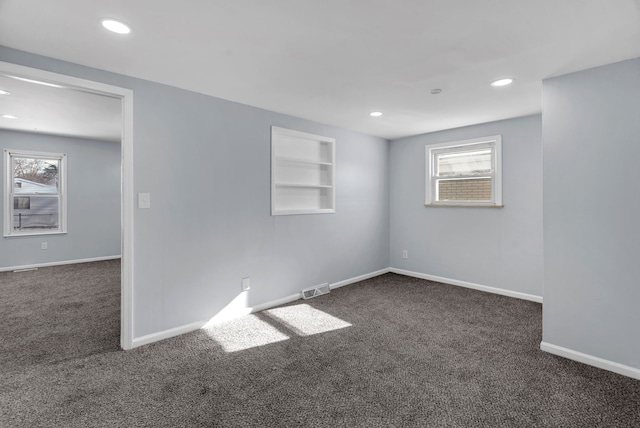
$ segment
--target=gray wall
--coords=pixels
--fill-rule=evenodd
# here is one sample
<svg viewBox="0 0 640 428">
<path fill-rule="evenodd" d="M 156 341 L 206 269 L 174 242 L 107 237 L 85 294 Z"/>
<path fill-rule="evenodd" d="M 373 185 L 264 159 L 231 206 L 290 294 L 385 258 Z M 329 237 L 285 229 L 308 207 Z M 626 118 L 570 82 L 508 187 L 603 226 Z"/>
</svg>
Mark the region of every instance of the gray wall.
<svg viewBox="0 0 640 428">
<path fill-rule="evenodd" d="M 640 58 L 545 80 L 543 85 L 544 199 L 544 274 L 543 341 L 555 345 L 640 369 L 640 310 L 638 306 L 640 299 L 640 200 L 638 196 L 640 147 Z"/>
<path fill-rule="evenodd" d="M 542 296 L 542 173 L 541 116 L 530 116 L 421 135 L 393 141 L 390 148 L 391 224 L 391 267 L 538 296 Z M 497 134 L 502 134 L 503 196 L 504 208 L 425 207 L 425 145 L 456 141 Z M 409 259 L 402 259 L 402 250 L 409 250 Z"/>
<path fill-rule="evenodd" d="M 237 298 L 244 299 L 237 306 L 253 306 L 291 295 L 306 287 L 326 282 L 332 283 L 386 268 L 389 264 L 388 242 L 389 230 L 388 141 L 377 138 L 162 85 L 0 47 L 0 60 L 42 69 L 132 89 L 134 94 L 134 192 L 151 192 L 151 210 L 136 210 L 134 217 L 134 338 L 212 317 Z M 271 217 L 270 212 L 270 125 L 279 126 L 336 138 L 336 214 Z M 252 288 L 246 296 L 240 294 L 242 277 L 251 277 Z"/>
<path fill-rule="evenodd" d="M 64 234 L 16 237 L 4 237 L 0 239 L 0 268 L 119 255 L 121 251 L 120 238 L 120 182 L 121 149 L 119 143 L 97 141 L 32 133 L 17 132 L 0 130 L 0 144 L 2 148 L 62 153 L 67 153 L 67 207 L 68 233 Z M 42 240 L 49 244 L 47 250 L 40 250 Z M 0 173 L 4 180 L 4 162 L 0 166 Z M 0 200 L 0 212 L 4 213 L 4 200 Z"/>
</svg>

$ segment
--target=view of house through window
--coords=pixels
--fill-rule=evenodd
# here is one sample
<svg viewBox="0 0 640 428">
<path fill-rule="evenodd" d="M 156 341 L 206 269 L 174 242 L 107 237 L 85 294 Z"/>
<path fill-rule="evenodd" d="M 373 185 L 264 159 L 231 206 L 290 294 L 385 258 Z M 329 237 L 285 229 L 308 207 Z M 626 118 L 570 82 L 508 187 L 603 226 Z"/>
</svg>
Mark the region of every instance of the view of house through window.
<svg viewBox="0 0 640 428">
<path fill-rule="evenodd" d="M 500 160 L 500 152 L 501 136 L 496 136 L 488 138 L 427 146 L 427 192 L 426 205 L 468 205 L 497 206 L 501 205 Z"/>
<path fill-rule="evenodd" d="M 5 236 L 12 235 L 66 232 L 66 226 L 64 204 L 64 172 L 66 156 L 62 154 L 5 150 L 5 163 L 7 171 L 5 189 L 9 199 L 5 205 Z"/>
<path fill-rule="evenodd" d="M 437 171 L 436 175 L 442 178 L 437 181 L 437 200 L 460 200 L 491 201 L 491 149 L 481 149 L 465 152 L 436 154 Z M 468 178 L 459 178 L 465 176 Z"/>
</svg>

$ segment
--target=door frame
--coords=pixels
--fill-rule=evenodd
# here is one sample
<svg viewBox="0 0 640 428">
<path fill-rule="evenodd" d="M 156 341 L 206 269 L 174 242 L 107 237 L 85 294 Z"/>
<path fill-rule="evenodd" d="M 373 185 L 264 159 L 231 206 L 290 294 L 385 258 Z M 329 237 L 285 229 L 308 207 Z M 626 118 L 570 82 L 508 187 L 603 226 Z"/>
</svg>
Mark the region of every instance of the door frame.
<svg viewBox="0 0 640 428">
<path fill-rule="evenodd" d="M 133 90 L 71 76 L 5 62 L 0 62 L 0 74 L 27 78 L 61 85 L 65 87 L 92 93 L 120 98 L 122 102 L 121 164 L 121 320 L 120 345 L 123 350 L 133 349 L 133 224 L 134 204 L 133 181 Z"/>
</svg>

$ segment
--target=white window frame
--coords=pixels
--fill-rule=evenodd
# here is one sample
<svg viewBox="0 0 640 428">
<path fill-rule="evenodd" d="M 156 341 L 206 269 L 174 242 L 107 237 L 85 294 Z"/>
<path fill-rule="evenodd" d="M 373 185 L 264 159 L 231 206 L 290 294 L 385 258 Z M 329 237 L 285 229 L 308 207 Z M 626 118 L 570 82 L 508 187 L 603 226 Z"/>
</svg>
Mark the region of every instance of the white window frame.
<svg viewBox="0 0 640 428">
<path fill-rule="evenodd" d="M 501 147 L 502 139 L 500 135 L 470 139 L 466 140 L 429 145 L 425 146 L 426 157 L 425 206 L 451 206 L 482 207 L 502 207 L 502 164 Z M 435 164 L 437 155 L 444 153 L 452 153 L 471 150 L 487 149 L 488 148 L 492 149 L 492 166 L 490 174 L 460 176 L 454 177 L 459 179 L 470 178 L 491 178 L 491 201 L 474 201 L 470 200 L 450 201 L 437 201 L 437 184 L 440 178 L 435 176 L 437 169 Z"/>
<path fill-rule="evenodd" d="M 24 150 L 4 149 L 3 153 L 5 170 L 4 197 L 4 237 L 62 234 L 67 233 L 67 189 L 66 185 L 67 181 L 66 177 L 67 169 L 66 154 L 62 153 L 54 153 Z M 23 157 L 39 159 L 55 159 L 60 161 L 59 180 L 58 190 L 59 206 L 58 228 L 54 229 L 34 231 L 21 231 L 13 229 L 13 219 L 14 207 L 13 200 L 14 194 L 13 157 Z M 33 196 L 26 193 L 24 196 Z"/>
</svg>

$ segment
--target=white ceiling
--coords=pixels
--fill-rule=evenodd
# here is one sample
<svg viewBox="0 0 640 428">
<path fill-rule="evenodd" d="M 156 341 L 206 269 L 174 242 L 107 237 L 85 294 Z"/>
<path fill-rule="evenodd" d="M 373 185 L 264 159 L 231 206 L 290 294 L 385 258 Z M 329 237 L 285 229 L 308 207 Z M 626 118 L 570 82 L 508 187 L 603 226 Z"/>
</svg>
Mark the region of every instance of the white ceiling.
<svg viewBox="0 0 640 428">
<path fill-rule="evenodd" d="M 120 142 L 122 118 L 121 109 L 122 103 L 121 99 L 94 94 L 66 88 L 49 87 L 17 80 L 0 74 L 0 89 L 10 92 L 10 96 L 0 95 L 0 115 L 5 114 L 13 115 L 17 119 L 5 119 L 0 117 L 0 128 L 20 131 L 79 137 L 97 140 Z"/>
<path fill-rule="evenodd" d="M 535 113 L 541 110 L 541 79 L 640 56 L 640 0 L 190 0 L 176 1 L 154 0 L 55 0 L 0 0 L 0 43 L 5 46 L 162 83 L 210 95 L 387 138 L 394 138 Z M 105 32 L 97 22 L 102 17 L 116 17 L 129 23 L 134 31 L 126 37 Z M 489 81 L 506 76 L 515 77 L 515 84 L 502 88 L 490 88 Z M 367 114 L 376 109 L 385 113 L 382 117 L 372 118 Z M 443 90 L 438 96 L 429 94 L 435 87 Z"/>
</svg>

